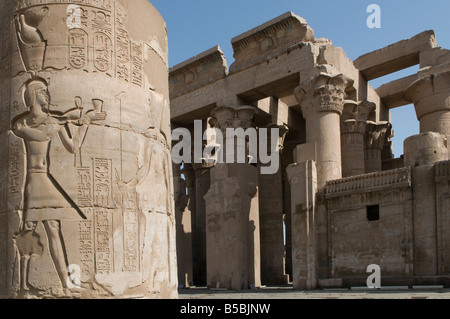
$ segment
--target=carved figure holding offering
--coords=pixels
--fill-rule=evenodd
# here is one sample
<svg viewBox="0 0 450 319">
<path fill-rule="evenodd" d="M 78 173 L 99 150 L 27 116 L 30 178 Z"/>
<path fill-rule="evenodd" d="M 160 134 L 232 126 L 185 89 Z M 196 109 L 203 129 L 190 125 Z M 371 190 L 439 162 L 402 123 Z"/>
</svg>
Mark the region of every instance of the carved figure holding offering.
<svg viewBox="0 0 450 319">
<path fill-rule="evenodd" d="M 43 223 L 48 239 L 50 253 L 57 273 L 64 288 L 70 288 L 71 284 L 69 277 L 67 256 L 61 230 L 60 220 L 69 220 L 85 219 L 84 214 L 70 198 L 49 172 L 49 153 L 51 142 L 59 138 L 67 151 L 74 154 L 80 149 L 86 135 L 89 125 L 94 122 L 106 119 L 106 113 L 97 108 L 89 111 L 82 115 L 80 110 L 77 111 L 79 119 L 72 119 L 68 113 L 74 114 L 73 110 L 62 116 L 51 115 L 50 106 L 50 96 L 46 81 L 40 78 L 34 78 L 25 83 L 24 102 L 29 111 L 16 119 L 13 124 L 14 134 L 23 139 L 26 150 L 26 159 L 27 165 L 24 200 L 24 212 L 22 229 L 22 234 L 35 231 L 38 221 Z M 27 271 L 22 271 L 22 289 L 27 290 Z M 28 269 L 29 258 L 22 258 L 21 269 Z M 68 124 L 73 124 L 72 135 L 68 133 Z"/>
</svg>

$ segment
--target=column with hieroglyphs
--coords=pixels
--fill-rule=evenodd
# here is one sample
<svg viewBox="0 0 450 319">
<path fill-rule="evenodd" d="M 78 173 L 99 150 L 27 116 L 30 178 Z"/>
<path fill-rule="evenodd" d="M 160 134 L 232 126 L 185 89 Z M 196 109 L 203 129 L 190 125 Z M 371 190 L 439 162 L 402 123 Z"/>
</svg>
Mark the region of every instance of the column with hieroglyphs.
<svg viewBox="0 0 450 319">
<path fill-rule="evenodd" d="M 0 295 L 15 298 L 177 298 L 177 280 L 173 186 L 170 150 L 171 140 L 168 77 L 167 35 L 163 18 L 148 1 L 101 0 L 71 1 L 39 0 L 21 1 L 5 0 L 0 3 L 1 18 L 0 55 L 3 67 L 0 72 L 1 111 L 0 136 L 1 154 L 0 172 L 3 181 L 0 192 Z"/>
<path fill-rule="evenodd" d="M 250 164 L 233 162 L 234 163 L 217 163 L 210 171 L 211 181 L 208 193 L 204 196 L 206 208 L 206 245 L 207 267 L 207 282 L 209 288 L 224 288 L 238 290 L 260 287 L 260 240 L 258 194 L 258 169 Z M 223 145 L 226 145 L 226 140 L 235 137 L 227 136 L 227 128 L 241 128 L 245 130 L 254 126 L 253 119 L 256 109 L 249 106 L 234 107 L 228 106 L 220 106 L 211 113 L 213 126 L 222 131 L 225 138 Z M 246 153 L 246 146 L 241 144 L 240 150 L 235 143 L 235 150 L 242 151 Z M 224 153 L 224 158 L 231 153 L 228 147 Z"/>
</svg>

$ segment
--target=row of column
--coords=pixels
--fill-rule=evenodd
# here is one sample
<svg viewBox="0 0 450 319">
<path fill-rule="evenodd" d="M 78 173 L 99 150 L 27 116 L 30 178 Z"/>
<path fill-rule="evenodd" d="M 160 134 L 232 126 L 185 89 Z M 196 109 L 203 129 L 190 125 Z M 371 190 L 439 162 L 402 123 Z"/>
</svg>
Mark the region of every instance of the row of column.
<svg viewBox="0 0 450 319">
<path fill-rule="evenodd" d="M 280 284 L 288 283 L 284 273 L 283 194 L 283 182 L 281 166 L 275 174 L 266 175 L 260 174 L 261 167 L 267 165 L 259 162 L 255 164 L 244 163 L 186 164 L 181 172 L 179 165 L 175 169 L 178 176 L 185 175 L 176 180 L 175 186 L 176 192 L 178 232 L 178 241 L 179 283 L 185 287 L 206 285 L 211 288 L 249 289 L 261 286 L 261 279 L 266 284 Z M 254 119 L 257 109 L 252 106 L 221 106 L 212 111 L 209 123 L 221 131 L 224 138 L 223 145 L 227 145 L 227 129 L 244 129 L 255 128 Z M 281 162 L 281 153 L 283 142 L 288 130 L 286 126 L 271 125 L 267 127 L 268 141 L 267 149 L 272 150 L 271 139 L 272 129 L 278 129 L 278 139 L 274 149 L 278 149 L 278 162 Z M 250 154 L 247 143 L 244 150 L 247 159 Z M 235 142 L 235 157 L 240 146 Z M 225 147 L 223 151 L 223 159 L 227 156 Z"/>
<path fill-rule="evenodd" d="M 375 110 L 375 104 L 367 102 L 357 103 L 346 100 L 346 92 L 354 83 L 344 75 L 317 68 L 316 74 L 297 88 L 294 92 L 306 121 L 306 143 L 298 146 L 295 152 L 295 162 L 286 169 L 291 188 L 291 208 L 293 281 L 296 288 L 316 288 L 318 278 L 327 278 L 328 268 L 327 210 L 322 191 L 328 181 L 382 170 L 382 152 L 392 133 L 391 124 L 386 122 L 378 123 L 371 121 Z M 259 176 L 257 167 L 250 164 L 218 164 L 213 167 L 197 167 L 194 174 L 185 174 L 189 192 L 194 192 L 196 196 L 190 196 L 193 218 L 196 229 L 192 229 L 193 265 L 192 276 L 197 284 L 201 284 L 206 273 L 206 284 L 212 288 L 246 289 L 259 286 L 261 282 L 261 271 L 269 277 L 268 281 L 273 280 L 274 276 L 284 274 L 283 259 L 282 218 L 284 210 L 281 171 L 273 175 Z M 450 125 L 449 72 L 420 79 L 405 93 L 415 104 L 422 131 L 431 131 L 450 136 Z M 216 108 L 212 114 L 214 125 L 223 131 L 227 128 L 246 128 L 254 126 L 253 118 L 257 109 L 250 107 L 227 107 Z"/>
</svg>

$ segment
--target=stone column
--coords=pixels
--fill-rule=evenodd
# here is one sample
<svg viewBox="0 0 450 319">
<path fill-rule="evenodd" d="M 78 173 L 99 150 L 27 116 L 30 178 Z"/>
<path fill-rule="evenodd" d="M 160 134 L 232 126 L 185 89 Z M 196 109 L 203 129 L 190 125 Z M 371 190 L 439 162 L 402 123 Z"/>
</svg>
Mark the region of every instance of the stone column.
<svg viewBox="0 0 450 319">
<path fill-rule="evenodd" d="M 378 172 L 382 171 L 382 154 L 389 137 L 390 137 L 392 130 L 392 125 L 387 122 L 376 123 L 368 121 L 366 125 L 365 157 L 365 172 L 367 173 Z"/>
<path fill-rule="evenodd" d="M 0 169 L 4 182 L 0 187 L 0 293 L 11 298 L 177 298 L 177 278 L 172 167 L 170 150 L 171 140 L 168 77 L 167 35 L 163 18 L 147 0 L 66 2 L 41 0 L 21 1 L 5 0 L 0 2 L 1 39 L 0 54 L 2 67 L 0 71 L 1 99 L 0 143 L 2 158 Z"/>
<path fill-rule="evenodd" d="M 413 102 L 415 107 L 417 116 L 420 123 L 420 132 L 435 132 L 443 134 L 448 140 L 450 137 L 450 71 L 430 74 L 421 77 L 410 86 L 405 92 L 404 98 L 408 101 Z"/>
<path fill-rule="evenodd" d="M 365 101 L 358 104 L 354 103 L 347 103 L 344 108 L 344 112 L 341 118 L 342 151 L 342 173 L 343 177 L 347 177 L 351 176 L 360 175 L 365 173 L 365 143 L 366 123 L 371 113 L 375 111 L 376 105 L 367 101 Z"/>
<path fill-rule="evenodd" d="M 181 177 L 181 165 L 173 164 L 174 182 L 175 213 L 176 225 L 177 262 L 178 274 L 178 284 L 184 288 L 189 288 L 192 283 L 193 276 L 192 261 L 192 214 L 190 210 L 190 195 L 187 194 L 187 180 Z"/>
<path fill-rule="evenodd" d="M 210 187 L 210 171 L 211 165 L 207 164 L 193 164 L 195 184 L 195 191 L 193 196 L 195 199 L 195 217 L 193 217 L 193 268 L 194 284 L 197 286 L 206 286 L 207 282 L 206 280 L 207 276 L 206 259 L 206 205 L 204 197 L 207 193 Z"/>
<path fill-rule="evenodd" d="M 258 196 L 258 171 L 256 167 L 249 164 L 219 163 L 210 170 L 211 178 L 211 187 L 205 196 L 206 208 L 207 267 L 207 279 L 208 287 L 215 288 L 226 288 L 235 290 L 248 289 L 260 286 L 260 246 Z M 225 131 L 228 128 L 249 128 L 254 125 L 252 119 L 256 109 L 249 107 L 219 107 L 212 112 L 213 119 L 212 123 L 224 133 L 224 137 L 228 138 Z"/>
<path fill-rule="evenodd" d="M 293 164 L 287 167 L 287 174 L 291 188 L 292 194 L 296 194 L 292 198 L 291 214 L 292 218 L 292 278 L 294 289 L 316 289 L 319 277 L 319 266 L 318 262 L 319 254 L 319 236 L 316 204 L 317 184 L 317 173 L 314 161 L 309 160 L 298 164 Z"/>
<path fill-rule="evenodd" d="M 315 161 L 317 166 L 317 171 L 318 187 L 323 188 L 327 181 L 342 178 L 341 155 L 341 136 L 340 117 L 343 111 L 346 95 L 345 91 L 352 82 L 342 74 L 332 74 L 321 72 L 321 69 L 317 69 L 318 74 L 314 75 L 311 79 L 304 82 L 296 88 L 294 93 L 301 107 L 306 123 L 306 145 L 300 145 L 301 149 L 296 152 L 301 153 L 308 149 L 311 154 L 302 154 L 303 160 L 311 159 Z"/>
<path fill-rule="evenodd" d="M 275 174 L 259 174 L 258 178 L 259 182 L 259 198 L 261 249 L 261 282 L 265 285 L 272 285 L 287 284 L 284 268 L 284 263 L 283 259 L 284 255 L 283 226 L 283 185 L 281 161 L 281 154 L 283 147 L 284 139 L 288 131 L 287 126 L 272 125 L 268 127 L 268 150 L 272 149 L 271 142 L 271 129 L 279 129 L 279 136 L 277 148 L 280 153 L 279 158 L 280 167 Z"/>
</svg>

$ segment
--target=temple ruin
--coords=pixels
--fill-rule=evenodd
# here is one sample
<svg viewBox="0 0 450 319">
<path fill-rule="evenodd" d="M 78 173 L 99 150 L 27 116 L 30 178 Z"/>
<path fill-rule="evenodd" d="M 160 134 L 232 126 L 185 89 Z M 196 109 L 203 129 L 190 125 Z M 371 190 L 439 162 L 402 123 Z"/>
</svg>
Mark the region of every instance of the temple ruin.
<svg viewBox="0 0 450 319">
<path fill-rule="evenodd" d="M 449 201 L 450 164 L 447 143 L 450 134 L 450 51 L 439 48 L 433 31 L 427 31 L 351 61 L 342 49 L 334 46 L 330 40 L 315 38 L 313 30 L 303 18 L 289 12 L 232 39 L 235 60 L 229 68 L 220 47 L 214 47 L 170 69 L 171 126 L 194 129 L 194 121 L 201 120 L 204 128 L 278 128 L 281 166 L 276 174 L 264 175 L 259 172 L 260 164 L 211 163 L 197 159 L 174 167 L 177 231 L 178 281 L 182 287 L 199 286 L 238 290 L 292 283 L 295 289 L 366 286 L 368 266 L 374 264 L 381 267 L 383 285 L 448 285 L 450 272 Z M 404 157 L 394 158 L 392 150 L 393 129 L 389 110 L 413 103 L 420 125 L 420 134 L 408 138 L 404 143 Z M 375 90 L 369 81 L 418 64 L 418 73 L 383 85 Z"/>
<path fill-rule="evenodd" d="M 319 39 L 304 19 L 289 12 L 232 39 L 235 60 L 229 67 L 218 45 L 169 69 L 167 29 L 163 18 L 147 0 L 1 0 L 0 5 L 0 212 L 0 298 L 87 298 L 178 298 L 178 287 L 204 286 L 214 289 L 242 290 L 291 284 L 294 289 L 309 289 L 366 286 L 368 265 L 380 265 L 383 285 L 450 285 L 450 168 L 448 140 L 450 136 L 450 51 L 438 47 L 434 32 L 429 30 L 351 61 L 343 50 L 324 37 Z M 390 109 L 414 104 L 421 133 L 404 140 L 404 155 L 395 159 L 392 150 L 393 125 L 390 120 Z M 175 163 L 173 150 L 178 140 L 172 137 L 175 129 L 183 129 L 201 143 L 199 150 L 182 154 L 183 162 Z M 418 64 L 418 73 L 372 89 L 369 81 Z M 220 147 L 236 138 L 227 134 L 228 129 L 259 132 L 223 151 Z M 252 138 L 278 165 L 276 172 L 268 173 L 270 165 L 249 145 Z M 213 161 L 218 151 L 227 157 L 243 154 L 244 162 Z M 216 131 L 216 136 L 200 136 L 196 129 Z M 220 133 L 223 144 L 216 143 Z"/>
</svg>

